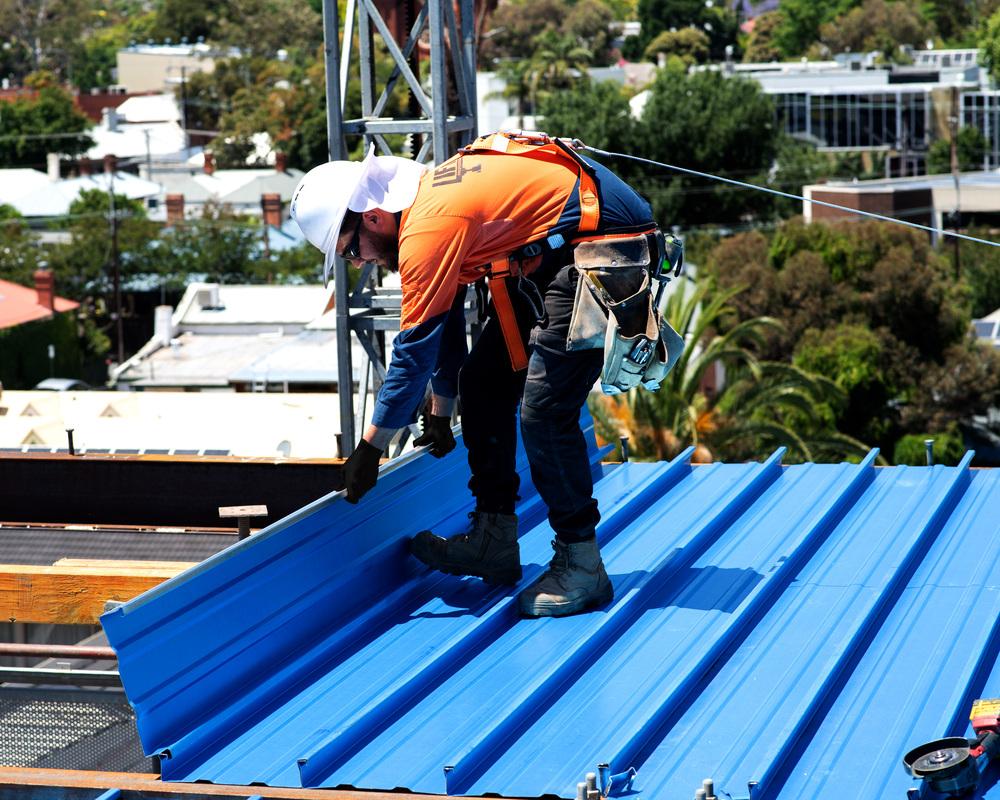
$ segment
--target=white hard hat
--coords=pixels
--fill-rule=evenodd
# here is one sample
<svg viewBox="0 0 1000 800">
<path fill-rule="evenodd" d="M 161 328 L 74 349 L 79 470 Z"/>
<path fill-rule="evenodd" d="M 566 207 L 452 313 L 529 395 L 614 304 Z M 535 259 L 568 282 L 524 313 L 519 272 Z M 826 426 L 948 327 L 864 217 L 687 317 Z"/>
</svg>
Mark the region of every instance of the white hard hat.
<svg viewBox="0 0 1000 800">
<path fill-rule="evenodd" d="M 375 148 L 372 144 L 363 162 L 333 161 L 311 169 L 300 181 L 291 200 L 290 215 L 297 223 L 309 242 L 325 253 L 323 274 L 324 286 L 328 283 L 341 226 L 347 210 L 362 212 L 377 208 L 393 213 L 409 207 L 416 197 L 420 178 L 426 170 L 426 166 L 408 159 L 391 156 L 374 156 Z"/>
</svg>

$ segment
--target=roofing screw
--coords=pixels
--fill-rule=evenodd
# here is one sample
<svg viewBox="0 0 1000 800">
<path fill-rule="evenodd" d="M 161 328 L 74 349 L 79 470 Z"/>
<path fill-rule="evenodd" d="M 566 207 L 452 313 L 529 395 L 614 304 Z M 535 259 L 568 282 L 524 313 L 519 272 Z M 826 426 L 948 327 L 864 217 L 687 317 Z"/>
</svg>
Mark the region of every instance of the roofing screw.
<svg viewBox="0 0 1000 800">
<path fill-rule="evenodd" d="M 927 466 L 934 466 L 934 456 L 933 452 L 934 444 L 934 439 L 929 438 L 924 440 L 925 447 L 926 451 L 926 456 Z"/>
<path fill-rule="evenodd" d="M 238 522 L 238 539 L 241 540 L 248 538 L 250 534 L 250 528 L 249 521 L 251 517 L 266 517 L 268 513 L 266 505 L 253 505 L 251 506 L 243 506 L 221 507 L 218 510 L 220 519 L 236 518 Z"/>
<path fill-rule="evenodd" d="M 748 787 L 748 794 L 751 799 L 753 798 L 755 790 L 758 785 L 758 781 L 749 781 L 747 785 Z"/>
<path fill-rule="evenodd" d="M 919 800 L 920 794 L 919 789 L 912 787 L 907 790 L 907 800 Z"/>
<path fill-rule="evenodd" d="M 587 800 L 599 800 L 601 795 L 597 786 L 597 773 L 591 772 L 586 774 L 585 778 L 587 793 Z"/>
<path fill-rule="evenodd" d="M 703 788 L 705 792 L 707 800 L 716 800 L 714 789 L 714 780 L 711 778 L 707 778 L 703 780 Z"/>
<path fill-rule="evenodd" d="M 606 796 L 610 790 L 609 782 L 610 770 L 610 763 L 599 763 L 598 768 L 601 794 Z"/>
<path fill-rule="evenodd" d="M 576 800 L 587 800 L 587 784 L 584 782 L 579 782 L 577 785 Z"/>
<path fill-rule="evenodd" d="M 696 790 L 696 791 L 694 796 L 695 800 L 707 800 L 707 796 L 704 788 L 700 788 Z"/>
<path fill-rule="evenodd" d="M 70 428 L 65 430 L 68 438 L 68 448 L 70 456 L 75 455 L 74 441 L 73 438 L 74 429 Z"/>
</svg>

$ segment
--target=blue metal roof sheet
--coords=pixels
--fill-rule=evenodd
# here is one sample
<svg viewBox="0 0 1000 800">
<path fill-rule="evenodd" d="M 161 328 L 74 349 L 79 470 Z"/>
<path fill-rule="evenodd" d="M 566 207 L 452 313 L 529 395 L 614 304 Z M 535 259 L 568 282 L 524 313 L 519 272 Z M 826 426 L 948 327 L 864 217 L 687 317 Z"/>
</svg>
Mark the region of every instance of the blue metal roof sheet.
<svg viewBox="0 0 1000 800">
<path fill-rule="evenodd" d="M 521 620 L 514 590 L 431 572 L 406 554 L 407 539 L 425 527 L 447 536 L 465 526 L 467 468 L 460 450 L 439 461 L 416 453 L 385 468 L 375 492 L 355 507 L 332 494 L 103 617 L 147 753 L 163 753 L 163 778 L 180 781 L 408 790 L 424 793 L 574 796 L 576 783 L 603 761 L 615 772 L 638 768 L 635 790 L 654 797 L 689 798 L 707 776 L 730 795 L 774 798 L 903 796 L 913 781 L 900 768 L 902 754 L 926 740 L 968 733 L 968 710 L 975 696 L 1000 694 L 1000 493 L 1000 472 L 969 469 L 970 453 L 959 466 L 874 468 L 874 451 L 860 464 L 781 466 L 781 450 L 762 463 L 691 466 L 689 451 L 669 463 L 602 466 L 591 438 L 591 455 L 603 517 L 598 534 L 617 597 L 600 611 L 570 618 Z M 521 552 L 528 583 L 545 568 L 551 534 L 522 457 Z"/>
</svg>

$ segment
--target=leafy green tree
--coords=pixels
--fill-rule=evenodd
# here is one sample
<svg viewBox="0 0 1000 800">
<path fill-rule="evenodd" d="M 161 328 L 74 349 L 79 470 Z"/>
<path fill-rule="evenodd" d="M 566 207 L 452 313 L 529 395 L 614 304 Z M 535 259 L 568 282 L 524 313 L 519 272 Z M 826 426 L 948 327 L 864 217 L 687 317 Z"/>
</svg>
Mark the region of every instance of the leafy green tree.
<svg viewBox="0 0 1000 800">
<path fill-rule="evenodd" d="M 687 27 L 694 27 L 704 32 L 709 37 L 709 57 L 713 60 L 722 60 L 725 56 L 726 47 L 731 46 L 736 49 L 739 30 L 739 20 L 726 3 L 707 3 L 702 0 L 639 0 L 638 13 L 642 26 L 639 45 L 644 53 L 650 45 L 662 32 L 679 31 Z"/>
<path fill-rule="evenodd" d="M 578 138 L 588 144 L 619 153 L 630 147 L 634 137 L 635 121 L 632 116 L 627 96 L 619 85 L 612 81 L 587 83 L 578 87 L 572 92 L 555 92 L 544 100 L 539 109 L 544 121 L 544 128 L 553 135 Z"/>
<path fill-rule="evenodd" d="M 860 4 L 860 0 L 836 0 L 826 3 L 818 3 L 813 0 L 782 0 L 780 7 L 780 21 L 774 33 L 773 41 L 785 58 L 792 58 L 806 54 L 810 47 L 820 39 L 820 29 L 823 24 L 829 22 Z"/>
<path fill-rule="evenodd" d="M 281 49 L 301 53 L 312 53 L 323 41 L 322 17 L 309 5 L 295 0 L 226 0 L 219 19 L 212 32 L 212 38 L 222 44 L 239 48 L 243 56 L 272 56 Z"/>
<path fill-rule="evenodd" d="M 985 415 L 992 408 L 1000 407 L 1000 352 L 982 345 L 967 336 L 950 345 L 937 361 L 921 363 L 922 368 L 917 374 L 916 386 L 907 396 L 907 401 L 902 410 L 903 429 L 908 432 L 943 431 L 954 425 L 968 422 L 972 415 Z"/>
<path fill-rule="evenodd" d="M 864 325 L 841 323 L 831 329 L 808 328 L 797 344 L 791 361 L 794 365 L 810 372 L 823 375 L 832 380 L 846 394 L 846 402 L 838 409 L 833 409 L 840 430 L 853 437 L 875 440 L 889 427 L 895 423 L 894 415 L 873 418 L 872 409 L 890 410 L 890 400 L 897 396 L 898 388 L 890 384 L 883 368 L 882 340 Z"/>
<path fill-rule="evenodd" d="M 168 39 L 177 42 L 186 39 L 193 42 L 200 38 L 207 39 L 212 38 L 219 20 L 227 10 L 227 0 L 162 0 L 157 12 L 156 22 L 151 36 L 161 41 Z"/>
<path fill-rule="evenodd" d="M 821 27 L 821 39 L 833 52 L 850 51 L 879 51 L 885 61 L 895 62 L 904 59 L 900 45 L 920 46 L 935 33 L 933 24 L 923 16 L 917 0 L 898 0 L 891 2 L 884 0 L 865 0 L 860 8 L 854 8 Z"/>
<path fill-rule="evenodd" d="M 560 28 L 565 35 L 572 37 L 591 54 L 591 63 L 595 66 L 603 66 L 609 64 L 611 55 L 609 26 L 616 18 L 610 5 L 600 0 L 579 0 L 572 7 Z M 628 17 L 617 17 L 617 19 L 624 19 Z"/>
<path fill-rule="evenodd" d="M 0 40 L 11 45 L 11 51 L 24 54 L 26 61 L 14 65 L 14 79 L 21 79 L 31 73 L 46 69 L 65 75 L 71 51 L 80 34 L 82 28 L 89 24 L 93 11 L 85 0 L 0 0 Z"/>
<path fill-rule="evenodd" d="M 44 167 L 47 153 L 57 152 L 70 156 L 79 155 L 91 147 L 94 141 L 84 132 L 92 126 L 90 120 L 76 109 L 68 92 L 48 83 L 49 78 L 44 77 L 36 98 L 22 97 L 0 106 L 0 166 L 13 167 L 17 166 Z"/>
<path fill-rule="evenodd" d="M 485 70 L 499 60 L 512 59 L 530 59 L 534 53 L 536 37 L 547 32 L 559 32 L 561 21 L 566 20 L 569 14 L 569 4 L 564 0 L 521 0 L 500 4 L 490 17 L 486 33 L 481 39 L 479 49 L 479 62 Z"/>
<path fill-rule="evenodd" d="M 705 6 L 704 0 L 639 0 L 638 13 L 642 26 L 642 47 L 646 47 L 662 32 L 700 24 Z"/>
<path fill-rule="evenodd" d="M 981 58 L 982 62 L 995 82 L 1000 82 L 1000 8 L 998 8 L 986 22 L 979 37 L 978 45 L 981 50 Z"/>
<path fill-rule="evenodd" d="M 960 128 L 956 136 L 956 153 L 958 161 L 958 167 L 960 171 L 973 171 L 983 169 L 985 158 L 989 150 L 989 145 L 985 137 L 978 128 L 970 126 Z M 951 172 L 951 142 L 947 139 L 938 139 L 932 143 L 928 151 L 927 160 L 927 173 L 932 174 L 941 174 Z"/>
<path fill-rule="evenodd" d="M 69 215 L 64 226 L 71 236 L 71 243 L 52 248 L 51 260 L 60 288 L 69 297 L 82 301 L 89 296 L 105 296 L 111 291 L 111 200 L 107 192 L 94 189 L 83 191 L 70 206 Z M 149 244 L 156 236 L 159 226 L 147 219 L 142 201 L 130 199 L 123 195 L 115 194 L 115 216 L 117 220 L 118 248 L 123 279 L 132 274 L 150 271 L 148 260 Z"/>
<path fill-rule="evenodd" d="M 677 56 L 687 66 L 705 61 L 709 54 L 709 37 L 702 31 L 693 27 L 686 27 L 675 31 L 664 31 L 654 38 L 646 48 L 644 54 L 647 59 L 656 60 L 660 54 Z"/>
<path fill-rule="evenodd" d="M 538 35 L 535 40 L 537 48 L 531 60 L 532 66 L 531 89 L 534 106 L 551 93 L 575 88 L 579 84 L 588 80 L 586 70 L 592 59 L 591 52 L 577 43 L 571 36 L 559 34 L 553 31 Z"/>
<path fill-rule="evenodd" d="M 659 71 L 637 129 L 636 145 L 631 152 L 654 160 L 710 173 L 762 181 L 775 158 L 778 142 L 772 102 L 754 81 L 707 72 L 691 74 L 666 69 Z M 652 203 L 656 217 L 663 224 L 697 225 L 712 222 L 731 223 L 756 214 L 761 199 L 742 190 L 701 179 L 647 167 L 626 169 L 621 169 Z"/>
<path fill-rule="evenodd" d="M 754 26 L 747 39 L 743 55 L 743 62 L 768 62 L 781 60 L 783 53 L 776 41 L 777 32 L 781 25 L 783 20 L 781 12 L 777 10 L 758 15 L 754 20 Z"/>
<path fill-rule="evenodd" d="M 79 41 L 73 52 L 69 70 L 71 83 L 83 92 L 106 87 L 115 83 L 114 74 L 117 52 L 129 43 L 129 32 L 124 25 L 96 30 Z"/>
<path fill-rule="evenodd" d="M 780 333 L 766 336 L 758 355 L 763 359 L 794 363 L 820 371 L 841 384 L 850 397 L 847 406 L 837 413 L 837 427 L 844 434 L 879 445 L 887 454 L 902 433 L 937 429 L 975 413 L 983 413 L 999 374 L 991 381 L 988 367 L 975 367 L 984 361 L 969 349 L 967 289 L 951 279 L 946 259 L 932 249 L 925 235 L 884 223 L 805 224 L 796 219 L 781 225 L 769 239 L 759 232 L 740 234 L 720 243 L 704 266 L 722 288 L 752 286 L 733 301 L 736 321 L 770 314 L 784 325 Z"/>
<path fill-rule="evenodd" d="M 241 217 L 222 207 L 206 205 L 202 217 L 172 226 L 161 234 L 156 250 L 155 269 L 161 276 L 167 288 L 181 288 L 195 275 L 203 276 L 203 280 L 222 283 L 247 283 L 253 276 L 253 266 L 262 253 L 264 231 L 258 220 Z"/>
<path fill-rule="evenodd" d="M 990 247 L 982 245 L 970 245 L 962 249 L 963 276 L 970 289 L 972 313 L 973 318 L 982 318 L 1000 308 L 1000 248 Z M 989 239 L 991 234 L 988 228 L 970 232 L 981 238 Z"/>
<path fill-rule="evenodd" d="M 966 47 L 975 46 L 974 33 L 974 21 L 979 3 L 975 0 L 923 0 L 921 5 L 923 14 L 933 22 L 940 36 L 949 46 Z"/>
<path fill-rule="evenodd" d="M 0 203 L 0 278 L 24 285 L 32 285 L 32 275 L 39 265 L 47 263 L 46 249 L 30 232 L 20 213 L 12 206 Z"/>
</svg>

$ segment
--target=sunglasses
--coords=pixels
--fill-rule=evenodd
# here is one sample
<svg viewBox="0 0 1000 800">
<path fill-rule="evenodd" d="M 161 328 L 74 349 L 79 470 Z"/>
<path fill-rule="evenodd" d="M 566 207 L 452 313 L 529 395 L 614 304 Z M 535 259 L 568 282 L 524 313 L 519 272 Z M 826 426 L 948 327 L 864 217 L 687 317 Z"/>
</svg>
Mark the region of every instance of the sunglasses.
<svg viewBox="0 0 1000 800">
<path fill-rule="evenodd" d="M 360 217 L 354 229 L 353 237 L 340 253 L 341 257 L 346 260 L 358 260 L 361 258 L 360 247 L 361 219 Z"/>
</svg>

